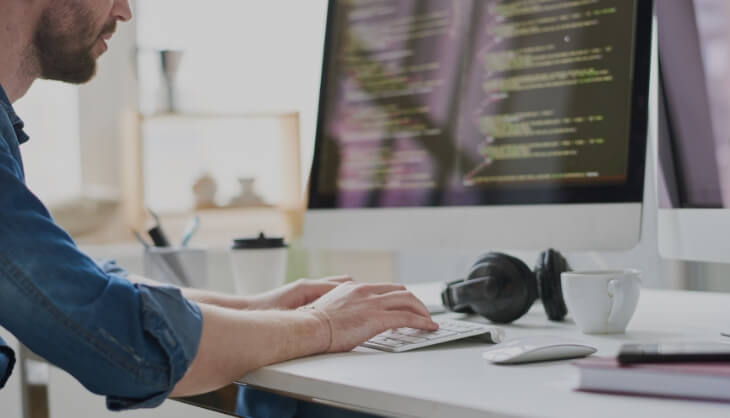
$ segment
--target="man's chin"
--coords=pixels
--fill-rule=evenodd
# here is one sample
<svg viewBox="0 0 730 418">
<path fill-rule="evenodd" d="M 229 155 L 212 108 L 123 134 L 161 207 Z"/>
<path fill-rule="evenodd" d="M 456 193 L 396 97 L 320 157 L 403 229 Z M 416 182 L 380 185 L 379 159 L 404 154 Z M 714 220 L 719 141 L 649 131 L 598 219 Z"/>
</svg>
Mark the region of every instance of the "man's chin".
<svg viewBox="0 0 730 418">
<path fill-rule="evenodd" d="M 74 84 L 83 84 L 89 82 L 96 75 L 96 65 L 90 68 L 80 69 L 76 71 L 52 71 L 44 72 L 42 76 L 43 79 L 57 81 Z"/>
<path fill-rule="evenodd" d="M 83 84 L 91 80 L 95 75 L 97 70 L 96 51 L 93 50 L 83 55 L 76 55 L 76 59 L 54 60 L 49 60 L 42 63 L 41 68 L 42 78 L 50 80 L 59 81 L 74 84 Z"/>
</svg>

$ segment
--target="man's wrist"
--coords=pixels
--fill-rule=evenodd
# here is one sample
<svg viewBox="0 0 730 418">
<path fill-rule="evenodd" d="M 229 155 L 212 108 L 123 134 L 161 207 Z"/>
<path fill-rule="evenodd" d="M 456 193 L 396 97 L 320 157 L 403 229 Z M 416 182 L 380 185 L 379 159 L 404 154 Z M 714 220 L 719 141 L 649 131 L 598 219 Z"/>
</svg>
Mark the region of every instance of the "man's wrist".
<svg viewBox="0 0 730 418">
<path fill-rule="evenodd" d="M 305 305 L 296 310 L 306 314 L 310 317 L 315 319 L 318 323 L 318 332 L 315 334 L 322 337 L 316 339 L 322 342 L 319 352 L 322 353 L 327 353 L 331 351 L 334 341 L 334 330 L 332 321 L 329 315 L 325 312 L 311 305 Z"/>
</svg>

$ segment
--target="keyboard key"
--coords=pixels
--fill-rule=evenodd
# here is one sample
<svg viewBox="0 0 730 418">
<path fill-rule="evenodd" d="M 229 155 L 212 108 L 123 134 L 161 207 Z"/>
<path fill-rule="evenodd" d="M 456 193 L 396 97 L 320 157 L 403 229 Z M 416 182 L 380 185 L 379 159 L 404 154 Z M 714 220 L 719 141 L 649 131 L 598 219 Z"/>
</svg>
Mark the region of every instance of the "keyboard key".
<svg viewBox="0 0 730 418">
<path fill-rule="evenodd" d="M 429 331 L 427 331 L 411 328 L 400 328 L 397 333 L 401 335 L 420 336 L 424 334 L 429 333 Z"/>
<path fill-rule="evenodd" d="M 381 341 L 380 344 L 392 347 L 399 347 L 407 344 L 406 342 L 397 340 L 392 338 L 386 338 Z"/>
<path fill-rule="evenodd" d="M 444 327 L 445 329 L 453 331 L 462 332 L 477 329 L 481 326 L 478 325 L 474 325 L 466 323 L 459 324 L 457 323 L 447 323 Z"/>
<path fill-rule="evenodd" d="M 390 337 L 392 338 L 403 342 L 410 343 L 419 343 L 427 341 L 427 339 L 425 338 L 416 337 L 407 335 L 399 335 L 395 334 Z"/>
<path fill-rule="evenodd" d="M 379 344 L 385 344 L 390 339 L 384 336 L 377 336 L 368 341 Z"/>
<path fill-rule="evenodd" d="M 440 325 L 440 329 L 436 331 L 428 331 L 409 328 L 401 328 L 384 332 L 363 344 L 364 346 L 390 352 L 401 352 L 416 348 L 425 347 L 454 340 L 482 334 L 489 333 L 495 343 L 502 341 L 504 337 L 504 331 L 499 328 L 485 324 L 475 323 L 459 320 L 454 320 L 434 319 Z"/>
<path fill-rule="evenodd" d="M 424 336 L 426 339 L 433 340 L 447 337 L 456 335 L 459 333 L 455 331 L 445 330 L 438 329 L 440 330 L 436 331 Z"/>
</svg>

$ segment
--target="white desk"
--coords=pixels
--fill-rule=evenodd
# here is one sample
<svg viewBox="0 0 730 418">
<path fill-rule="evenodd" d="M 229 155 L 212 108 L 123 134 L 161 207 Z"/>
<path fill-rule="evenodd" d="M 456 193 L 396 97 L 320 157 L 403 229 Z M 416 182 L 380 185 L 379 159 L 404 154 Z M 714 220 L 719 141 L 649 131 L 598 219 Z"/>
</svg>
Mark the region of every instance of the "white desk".
<svg viewBox="0 0 730 418">
<path fill-rule="evenodd" d="M 730 417 L 730 404 L 670 400 L 582 393 L 573 391 L 577 378 L 577 371 L 568 361 L 516 366 L 497 366 L 489 364 L 481 358 L 481 353 L 486 346 L 478 343 L 457 342 L 407 353 L 395 354 L 360 348 L 350 353 L 312 357 L 266 367 L 246 376 L 240 383 L 306 398 L 311 398 L 387 416 L 408 417 L 484 417 L 521 416 L 610 418 L 636 416 L 687 417 Z M 718 331 L 730 327 L 730 295 L 686 292 L 643 290 L 637 311 L 625 335 L 613 336 L 582 336 L 569 319 L 564 323 L 552 323 L 547 320 L 539 303 L 532 311 L 512 325 L 506 327 L 507 338 L 546 334 L 582 338 L 598 347 L 600 356 L 614 356 L 623 342 L 636 341 L 696 339 L 720 339 Z M 438 302 L 439 284 L 410 287 L 424 301 L 430 303 Z"/>
</svg>

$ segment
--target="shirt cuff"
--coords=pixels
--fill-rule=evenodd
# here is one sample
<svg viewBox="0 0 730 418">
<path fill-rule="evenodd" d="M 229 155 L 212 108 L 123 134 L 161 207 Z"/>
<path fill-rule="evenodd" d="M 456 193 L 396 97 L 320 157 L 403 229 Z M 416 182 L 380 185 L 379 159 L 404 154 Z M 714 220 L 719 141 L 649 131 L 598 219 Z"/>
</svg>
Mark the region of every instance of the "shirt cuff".
<svg viewBox="0 0 730 418">
<path fill-rule="evenodd" d="M 4 343 L 5 342 L 0 338 L 0 390 L 4 387 L 13 371 L 14 365 L 16 360 L 14 351 Z"/>
<path fill-rule="evenodd" d="M 95 260 L 96 264 L 107 274 L 113 274 L 124 278 L 128 278 L 129 274 L 126 270 L 117 264 L 116 260 L 110 259 L 106 259 L 102 260 Z"/>
<path fill-rule="evenodd" d="M 169 370 L 166 383 L 167 389 L 144 399 L 129 399 L 109 396 L 107 400 L 107 407 L 113 411 L 143 408 L 152 408 L 161 405 L 185 374 L 197 353 L 202 332 L 202 315 L 198 306 L 184 298 L 178 288 L 170 287 L 155 287 L 137 284 L 141 296 L 143 327 L 145 331 L 156 339 L 160 346 L 167 355 Z"/>
</svg>

